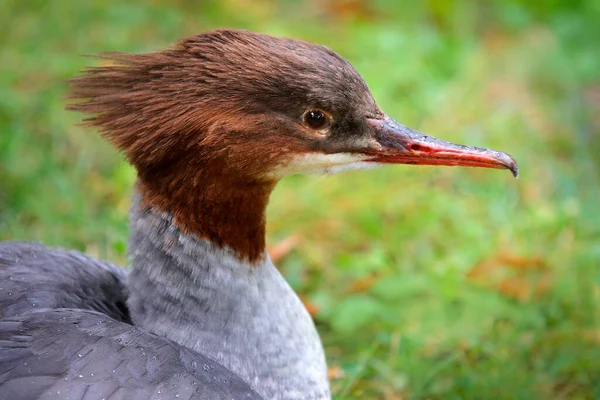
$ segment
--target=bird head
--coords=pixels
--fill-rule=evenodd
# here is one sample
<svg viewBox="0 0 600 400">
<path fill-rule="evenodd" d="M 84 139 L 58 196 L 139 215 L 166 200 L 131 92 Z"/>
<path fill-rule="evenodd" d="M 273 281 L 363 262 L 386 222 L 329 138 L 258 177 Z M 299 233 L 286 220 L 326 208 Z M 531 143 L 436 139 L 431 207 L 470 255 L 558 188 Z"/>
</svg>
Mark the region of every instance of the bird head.
<svg viewBox="0 0 600 400">
<path fill-rule="evenodd" d="M 171 49 L 144 54 L 106 53 L 100 56 L 105 61 L 104 65 L 87 69 L 71 82 L 71 97 L 80 100 L 69 108 L 89 114 L 86 123 L 99 129 L 102 135 L 121 150 L 138 171 L 140 182 L 152 205 L 174 213 L 182 227 L 234 247 L 222 234 L 226 221 L 214 221 L 207 228 L 207 214 L 226 203 L 230 207 L 264 207 L 276 182 L 285 176 L 298 173 L 333 173 L 348 170 L 370 168 L 386 164 L 457 165 L 511 170 L 516 177 L 518 168 L 514 158 L 500 151 L 452 144 L 407 128 L 386 115 L 377 105 L 366 83 L 348 61 L 326 47 L 301 41 L 237 30 L 217 30 L 182 39 Z M 264 212 L 254 212 L 261 216 L 264 225 Z"/>
</svg>

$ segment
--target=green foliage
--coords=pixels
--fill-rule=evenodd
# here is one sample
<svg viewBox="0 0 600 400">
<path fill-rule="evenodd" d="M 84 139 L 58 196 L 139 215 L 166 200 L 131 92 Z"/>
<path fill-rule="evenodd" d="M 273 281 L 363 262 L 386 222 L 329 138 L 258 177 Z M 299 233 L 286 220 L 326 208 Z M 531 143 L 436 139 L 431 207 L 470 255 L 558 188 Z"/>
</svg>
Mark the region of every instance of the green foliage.
<svg viewBox="0 0 600 400">
<path fill-rule="evenodd" d="M 296 248 L 279 264 L 294 286 L 316 309 L 315 317 L 332 366 L 340 367 L 345 376 L 332 381 L 336 398 L 555 399 L 600 398 L 600 268 L 600 138 L 600 2 L 592 0 L 562 1 L 491 0 L 486 2 L 429 0 L 424 2 L 339 0 L 291 2 L 230 0 L 201 2 L 31 1 L 5 0 L 0 7 L 0 239 L 41 240 L 52 245 L 77 248 L 124 264 L 127 235 L 126 214 L 134 172 L 109 146 L 88 130 L 77 126 L 80 116 L 64 111 L 65 80 L 93 61 L 80 56 L 105 50 L 146 51 L 164 47 L 179 37 L 224 25 L 302 38 L 326 44 L 343 54 L 363 73 L 382 109 L 403 123 L 447 140 L 503 149 L 520 161 L 522 176 L 515 182 L 507 172 L 468 169 L 399 167 L 327 177 L 292 177 L 283 181 L 275 191 L 269 211 L 269 242 L 274 243 L 293 234 L 301 238 Z"/>
</svg>

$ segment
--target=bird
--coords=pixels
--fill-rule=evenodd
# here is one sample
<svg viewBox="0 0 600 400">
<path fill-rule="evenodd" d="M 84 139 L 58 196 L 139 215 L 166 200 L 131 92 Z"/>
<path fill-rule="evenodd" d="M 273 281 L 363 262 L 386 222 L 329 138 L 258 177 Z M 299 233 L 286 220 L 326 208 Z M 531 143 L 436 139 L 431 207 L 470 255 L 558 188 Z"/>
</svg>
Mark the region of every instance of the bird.
<svg viewBox="0 0 600 400">
<path fill-rule="evenodd" d="M 88 68 L 71 80 L 68 109 L 86 114 L 83 124 L 94 129 L 120 152 L 138 173 L 129 213 L 128 270 L 74 251 L 25 242 L 0 242 L 0 397 L 8 399 L 68 399 L 72 400 L 161 399 L 331 399 L 324 349 L 312 319 L 300 299 L 273 264 L 265 247 L 265 211 L 272 191 L 279 180 L 292 174 L 328 174 L 398 164 L 478 167 L 508 170 L 518 176 L 517 162 L 508 154 L 495 150 L 453 144 L 410 129 L 391 118 L 379 108 L 363 78 L 348 61 L 329 48 L 304 41 L 233 29 L 218 29 L 182 39 L 170 48 L 142 54 L 111 52 L 99 54 L 101 65 Z"/>
</svg>

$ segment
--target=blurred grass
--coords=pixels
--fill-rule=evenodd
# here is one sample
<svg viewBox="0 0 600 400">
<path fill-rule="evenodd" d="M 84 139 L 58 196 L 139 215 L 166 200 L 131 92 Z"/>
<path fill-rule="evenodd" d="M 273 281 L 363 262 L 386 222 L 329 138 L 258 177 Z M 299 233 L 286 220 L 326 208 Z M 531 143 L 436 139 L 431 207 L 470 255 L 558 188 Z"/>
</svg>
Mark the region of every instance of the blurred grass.
<svg viewBox="0 0 600 400">
<path fill-rule="evenodd" d="M 65 80 L 93 61 L 80 56 L 110 50 L 143 52 L 165 47 L 181 37 L 225 25 L 300 38 L 329 45 L 348 58 L 365 77 L 381 107 L 402 123 L 448 140 L 509 151 L 521 164 L 521 178 L 516 181 L 507 173 L 471 169 L 398 167 L 319 178 L 294 176 L 283 181 L 275 191 L 269 211 L 269 243 L 296 235 L 300 243 L 278 266 L 315 312 L 334 377 L 333 389 L 338 399 L 379 398 L 390 399 L 581 399 L 600 398 L 600 176 L 600 3 L 592 0 L 531 2 L 502 0 L 471 2 L 466 0 L 410 2 L 376 1 L 173 1 L 120 2 L 95 0 L 85 2 L 4 0 L 0 10 L 0 239 L 39 240 L 51 245 L 76 248 L 125 265 L 126 217 L 134 171 L 94 133 L 76 126 L 80 116 L 64 111 Z"/>
</svg>

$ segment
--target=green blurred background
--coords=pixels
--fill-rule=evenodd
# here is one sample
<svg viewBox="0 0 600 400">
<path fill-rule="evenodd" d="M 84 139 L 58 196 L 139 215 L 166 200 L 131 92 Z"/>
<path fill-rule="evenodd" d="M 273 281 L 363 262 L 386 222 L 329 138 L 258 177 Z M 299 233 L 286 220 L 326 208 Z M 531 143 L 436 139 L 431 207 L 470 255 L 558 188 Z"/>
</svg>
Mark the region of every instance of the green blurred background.
<svg viewBox="0 0 600 400">
<path fill-rule="evenodd" d="M 0 238 L 41 241 L 54 246 L 71 247 L 124 265 L 127 236 L 126 216 L 135 172 L 92 131 L 76 126 L 82 116 L 64 111 L 66 80 L 94 61 L 81 56 L 107 50 L 142 52 L 166 47 L 179 38 L 216 27 L 237 27 L 327 44 L 350 60 L 364 76 L 383 110 L 405 124 L 447 140 L 509 151 L 521 164 L 521 177 L 515 181 L 507 171 L 399 166 L 327 177 L 292 177 L 283 181 L 274 192 L 269 210 L 269 242 L 280 267 L 314 315 L 327 352 L 336 399 L 600 399 L 600 51 L 600 2 L 555 0 L 423 1 L 267 1 L 263 0 L 187 1 L 34 1 L 4 0 L 0 5 Z"/>
</svg>

